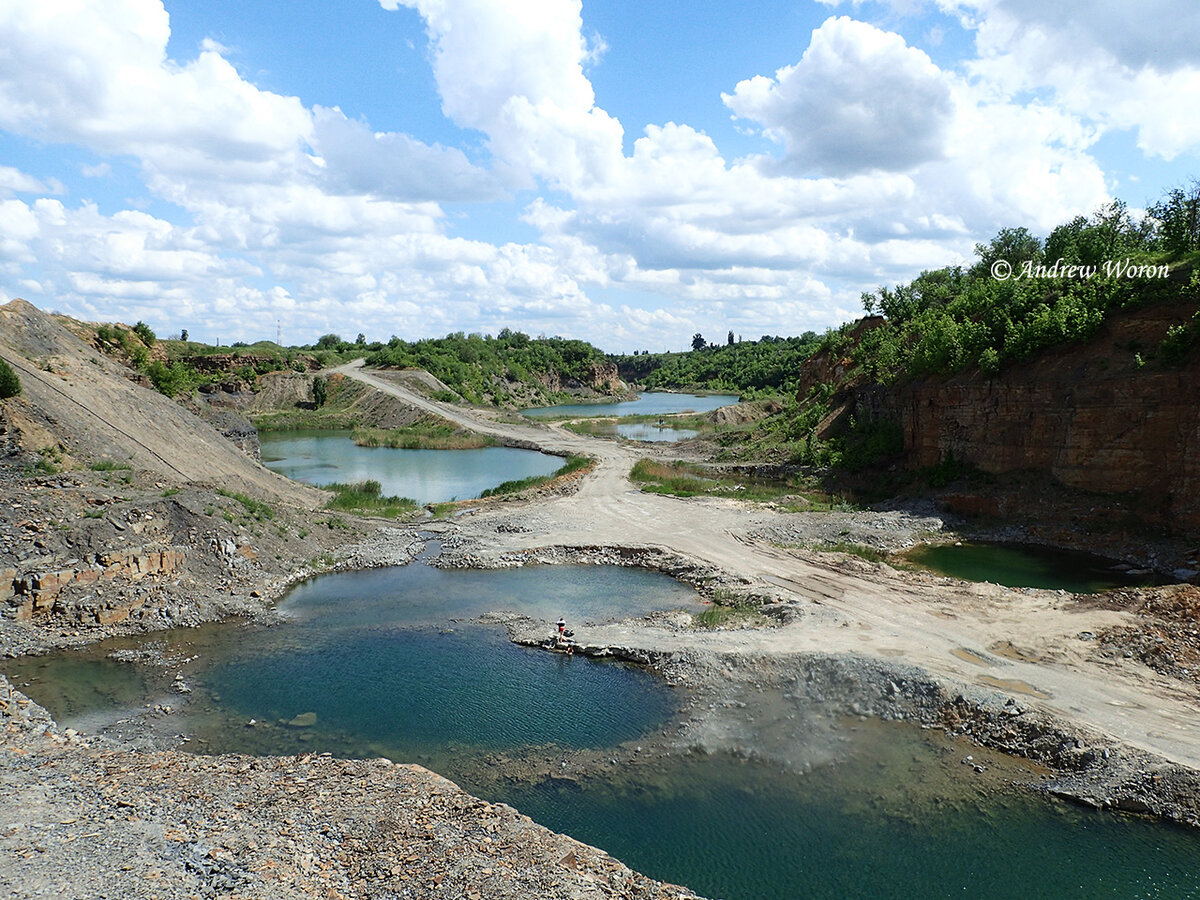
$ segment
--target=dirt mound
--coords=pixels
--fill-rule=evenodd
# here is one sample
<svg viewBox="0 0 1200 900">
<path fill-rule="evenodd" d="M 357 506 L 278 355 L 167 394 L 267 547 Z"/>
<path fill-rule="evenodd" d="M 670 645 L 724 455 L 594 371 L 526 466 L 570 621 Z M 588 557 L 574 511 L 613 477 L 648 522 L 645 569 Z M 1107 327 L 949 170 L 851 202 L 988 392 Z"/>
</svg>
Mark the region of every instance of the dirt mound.
<svg viewBox="0 0 1200 900">
<path fill-rule="evenodd" d="M 1182 584 L 1162 588 L 1116 593 L 1113 597 L 1119 605 L 1125 605 L 1137 614 L 1136 624 L 1109 628 L 1098 635 L 1102 647 L 1136 657 L 1154 670 L 1181 679 L 1200 683 L 1200 587 Z"/>
<path fill-rule="evenodd" d="M 105 358 L 50 317 L 23 300 L 14 300 L 0 308 L 0 354 L 21 378 L 22 394 L 5 402 L 23 450 L 38 451 L 52 443 L 83 465 L 104 459 L 127 464 L 174 482 L 206 484 L 244 493 L 268 495 L 311 507 L 320 501 L 321 494 L 290 482 L 255 464 L 211 426 L 166 397 L 129 381 L 126 368 Z"/>
<path fill-rule="evenodd" d="M 774 401 L 755 401 L 721 407 L 709 413 L 706 419 L 716 425 L 739 425 L 753 422 L 782 410 L 782 406 Z"/>
<path fill-rule="evenodd" d="M 456 394 L 444 383 L 427 371 L 416 369 L 405 369 L 403 370 L 389 370 L 379 374 L 423 395 L 429 397 L 433 397 L 438 394 Z"/>
</svg>

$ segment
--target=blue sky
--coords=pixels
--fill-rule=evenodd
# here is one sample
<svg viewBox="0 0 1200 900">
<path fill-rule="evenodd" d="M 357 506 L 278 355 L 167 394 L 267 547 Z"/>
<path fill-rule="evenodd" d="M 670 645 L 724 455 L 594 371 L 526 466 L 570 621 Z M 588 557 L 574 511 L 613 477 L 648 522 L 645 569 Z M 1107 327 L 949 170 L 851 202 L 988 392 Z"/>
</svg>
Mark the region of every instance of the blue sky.
<svg viewBox="0 0 1200 900">
<path fill-rule="evenodd" d="M 0 294 L 90 320 L 146 321 L 158 332 L 226 342 L 274 337 L 278 324 L 286 342 L 307 342 L 328 331 L 381 339 L 512 328 L 588 339 L 611 351 L 687 347 L 692 334 L 757 336 L 825 329 L 859 315 L 860 292 L 971 257 L 973 245 L 1009 225 L 1041 232 L 1119 196 L 1137 209 L 1199 173 L 1200 119 L 1189 114 L 1200 102 L 1200 12 L 1191 0 L 1043 4 L 1037 0 L 765 0 L 752 8 L 710 0 L 575 0 L 260 0 L 39 0 L 0 4 L 0 175 Z"/>
</svg>

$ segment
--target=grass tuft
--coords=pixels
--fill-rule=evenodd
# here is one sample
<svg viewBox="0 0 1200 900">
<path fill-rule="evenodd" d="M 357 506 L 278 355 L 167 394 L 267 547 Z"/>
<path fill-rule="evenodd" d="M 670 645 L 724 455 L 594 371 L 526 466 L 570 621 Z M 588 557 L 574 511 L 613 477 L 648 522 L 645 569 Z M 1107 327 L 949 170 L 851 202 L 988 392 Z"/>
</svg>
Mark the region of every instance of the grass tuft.
<svg viewBox="0 0 1200 900">
<path fill-rule="evenodd" d="M 107 472 L 117 470 L 129 470 L 132 466 L 122 463 L 118 463 L 112 460 L 105 459 L 96 462 L 90 465 L 91 470 L 99 472 Z"/>
<path fill-rule="evenodd" d="M 693 623 L 696 627 L 711 629 L 745 624 L 761 620 L 762 616 L 758 605 L 748 597 L 726 590 L 719 590 L 714 592 L 711 605 L 702 611 L 693 615 Z"/>
<path fill-rule="evenodd" d="M 506 481 L 494 488 L 485 491 L 481 494 L 481 498 L 498 496 L 516 493 L 545 484 L 553 480 L 575 472 L 590 468 L 595 461 L 589 457 L 572 455 L 568 457 L 564 465 L 550 475 L 542 476 L 533 476 L 517 480 Z"/>
<path fill-rule="evenodd" d="M 218 488 L 216 494 L 235 500 L 243 507 L 247 514 L 257 521 L 269 520 L 274 518 L 274 511 L 271 506 L 264 502 L 240 493 Z"/>
<path fill-rule="evenodd" d="M 326 508 L 389 518 L 409 516 L 417 512 L 420 508 L 416 502 L 408 498 L 392 496 L 383 496 L 380 482 L 372 479 L 351 484 L 337 483 L 326 485 L 325 489 L 334 492 L 334 497 L 326 504 Z M 330 519 L 330 528 L 335 527 Z"/>
</svg>

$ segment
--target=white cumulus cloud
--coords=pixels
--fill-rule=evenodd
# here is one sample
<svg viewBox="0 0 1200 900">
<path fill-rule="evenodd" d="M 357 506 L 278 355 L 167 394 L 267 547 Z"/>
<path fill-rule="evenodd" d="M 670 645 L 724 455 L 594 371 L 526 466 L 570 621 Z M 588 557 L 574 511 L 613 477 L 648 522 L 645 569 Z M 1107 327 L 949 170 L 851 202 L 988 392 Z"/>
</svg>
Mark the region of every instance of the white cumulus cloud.
<svg viewBox="0 0 1200 900">
<path fill-rule="evenodd" d="M 900 36 L 845 17 L 829 19 L 812 34 L 812 41 L 797 64 L 779 69 L 772 78 L 760 75 L 740 82 L 732 93 L 721 97 L 738 116 L 756 121 L 786 146 L 785 169 L 800 174 L 818 173 L 840 175 L 871 170 L 906 171 L 939 156 L 952 111 L 950 86 L 946 77 L 922 51 L 908 46 Z"/>
</svg>

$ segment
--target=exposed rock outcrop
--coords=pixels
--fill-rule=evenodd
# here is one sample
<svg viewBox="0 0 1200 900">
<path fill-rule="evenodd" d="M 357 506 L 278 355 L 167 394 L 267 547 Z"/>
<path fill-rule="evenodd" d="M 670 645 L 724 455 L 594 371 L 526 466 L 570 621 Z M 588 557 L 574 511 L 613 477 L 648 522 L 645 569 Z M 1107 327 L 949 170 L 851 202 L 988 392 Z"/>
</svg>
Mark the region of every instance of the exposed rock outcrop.
<svg viewBox="0 0 1200 900">
<path fill-rule="evenodd" d="M 609 395 L 623 393 L 630 389 L 621 379 L 616 365 L 612 363 L 594 363 L 589 366 L 587 374 L 583 380 L 568 378 L 564 379 L 558 371 L 554 370 L 536 374 L 536 379 L 548 390 L 556 392 L 568 390 L 589 390 Z"/>
<path fill-rule="evenodd" d="M 75 561 L 71 566 L 55 569 L 34 569 L 27 572 L 14 568 L 0 569 L 0 599 L 9 607 L 3 614 L 19 621 L 29 621 L 39 614 L 50 614 L 66 587 L 102 584 L 116 580 L 131 582 L 148 577 L 168 577 L 176 573 L 186 560 L 186 552 L 183 547 L 151 546 L 135 549 L 94 554 L 90 558 Z M 107 601 L 95 594 L 90 597 L 91 602 L 74 606 L 70 611 L 78 622 L 111 625 L 128 619 L 143 603 L 146 596 L 126 597 L 114 593 Z"/>
<path fill-rule="evenodd" d="M 218 354 L 196 355 L 185 357 L 183 361 L 203 374 L 235 373 L 242 369 L 249 368 L 258 371 L 270 372 L 279 366 L 279 358 L 274 356 L 229 353 L 231 354 Z M 314 357 L 306 355 L 297 355 L 294 360 L 308 370 L 320 369 L 320 365 Z"/>
<path fill-rule="evenodd" d="M 1194 303 L 1158 306 L 1114 316 L 1089 343 L 1062 345 L 987 377 L 975 369 L 947 377 L 928 377 L 886 388 L 876 385 L 851 388 L 848 403 L 838 407 L 862 421 L 893 421 L 903 429 L 906 466 L 913 468 L 932 466 L 950 457 L 990 474 L 1030 473 L 1076 492 L 1104 495 L 1104 506 L 1119 500 L 1121 508 L 1141 523 L 1183 532 L 1200 531 L 1200 356 L 1177 368 L 1143 362 L 1134 349 L 1148 353 L 1161 342 L 1169 326 L 1186 320 L 1194 310 Z M 963 512 L 1009 512 L 1001 497 L 978 502 L 964 495 L 958 508 Z M 825 360 L 825 366 L 846 368 L 844 361 Z M 821 369 L 814 376 L 835 374 Z"/>
</svg>

